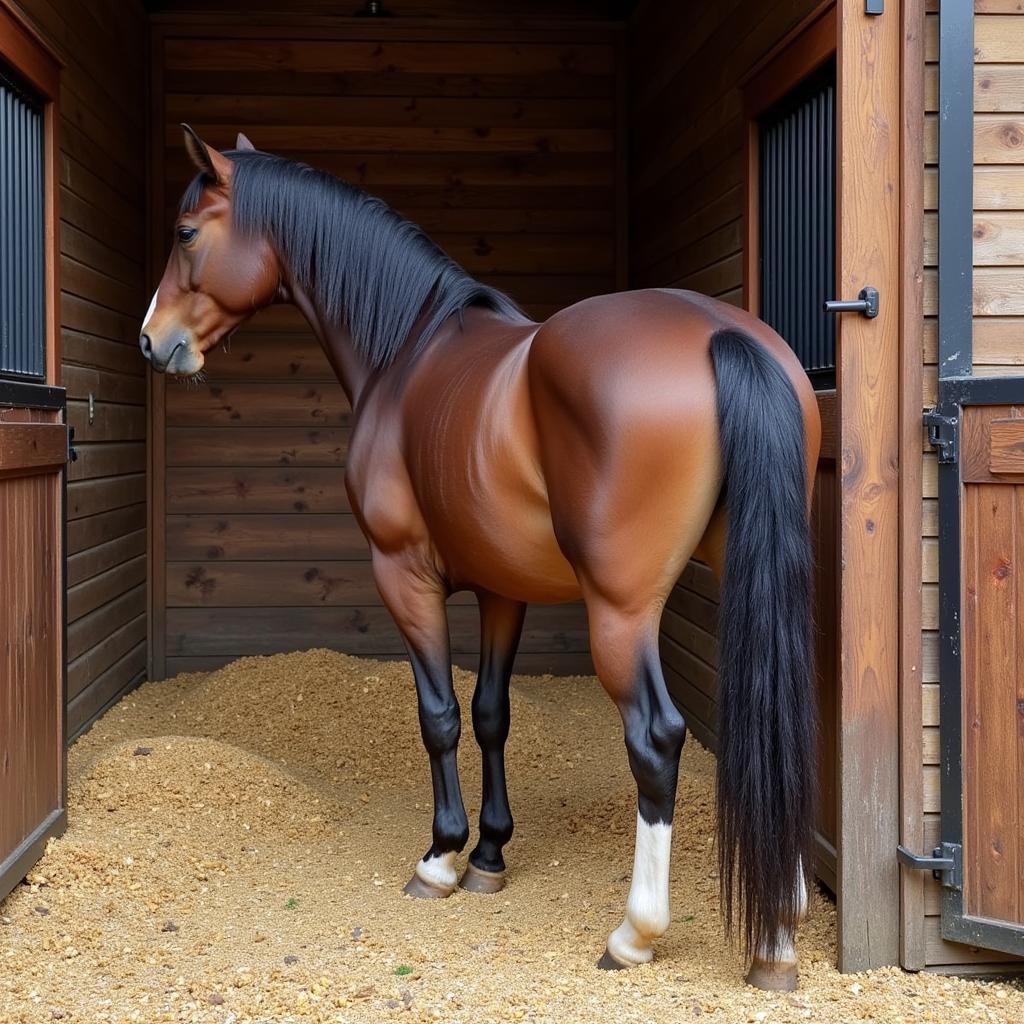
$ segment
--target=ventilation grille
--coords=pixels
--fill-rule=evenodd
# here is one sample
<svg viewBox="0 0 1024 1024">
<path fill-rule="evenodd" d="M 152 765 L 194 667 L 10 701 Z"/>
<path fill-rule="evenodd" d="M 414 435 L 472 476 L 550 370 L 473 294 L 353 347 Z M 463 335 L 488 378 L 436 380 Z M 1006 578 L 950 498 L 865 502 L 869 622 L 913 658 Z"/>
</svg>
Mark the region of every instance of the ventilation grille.
<svg viewBox="0 0 1024 1024">
<path fill-rule="evenodd" d="M 818 386 L 834 386 L 836 324 L 834 317 L 822 311 L 823 301 L 833 297 L 835 274 L 835 66 L 833 61 L 760 118 L 759 186 L 760 236 L 760 263 L 759 276 L 760 316 L 790 344 Z"/>
<path fill-rule="evenodd" d="M 45 378 L 46 341 L 44 119 L 42 104 L 22 87 L 0 66 L 0 376 L 38 379 Z"/>
</svg>

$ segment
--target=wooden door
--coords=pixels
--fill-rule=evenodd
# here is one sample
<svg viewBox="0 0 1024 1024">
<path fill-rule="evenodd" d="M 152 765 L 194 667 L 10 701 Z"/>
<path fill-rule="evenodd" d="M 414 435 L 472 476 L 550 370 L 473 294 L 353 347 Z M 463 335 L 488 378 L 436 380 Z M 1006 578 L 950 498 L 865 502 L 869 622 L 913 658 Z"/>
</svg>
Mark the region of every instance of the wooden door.
<svg viewBox="0 0 1024 1024">
<path fill-rule="evenodd" d="M 935 853 L 948 861 L 939 873 L 943 884 L 942 937 L 1024 957 L 1024 609 L 1024 378 L 965 377 L 940 380 L 940 405 L 933 425 L 940 461 L 939 519 L 942 758 L 942 843 Z"/>
<path fill-rule="evenodd" d="M 57 104 L 60 65 L 32 28 L 0 1 L 0 899 L 7 895 L 42 854 L 47 839 L 63 830 L 65 822 L 65 704 L 64 471 L 68 453 L 68 432 L 64 424 L 65 394 L 61 387 L 58 321 Z"/>
<path fill-rule="evenodd" d="M 42 854 L 47 838 L 62 831 L 65 824 L 65 731 L 63 506 L 65 465 L 68 450 L 67 429 L 63 423 L 63 390 L 43 386 L 0 383 L 0 899 L 8 893 Z"/>
</svg>

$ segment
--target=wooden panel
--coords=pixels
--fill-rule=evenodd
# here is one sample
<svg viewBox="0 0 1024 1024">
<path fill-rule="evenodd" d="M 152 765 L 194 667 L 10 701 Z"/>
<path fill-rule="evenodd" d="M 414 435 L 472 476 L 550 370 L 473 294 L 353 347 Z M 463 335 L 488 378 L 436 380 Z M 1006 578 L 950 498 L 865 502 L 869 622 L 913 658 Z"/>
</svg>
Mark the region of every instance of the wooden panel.
<svg viewBox="0 0 1024 1024">
<path fill-rule="evenodd" d="M 357 655 L 372 657 L 382 654 L 401 655 L 406 650 L 387 610 L 378 604 L 359 607 L 247 608 L 174 608 L 167 611 L 169 656 L 206 656 L 268 654 L 327 645 Z M 586 620 L 579 605 L 530 608 L 524 628 L 521 649 L 525 653 L 583 654 L 587 647 Z M 474 655 L 478 642 L 478 613 L 472 606 L 456 605 L 448 609 L 453 652 Z"/>
<path fill-rule="evenodd" d="M 367 543 L 353 516 L 347 513 L 310 515 L 281 514 L 209 515 L 168 515 L 167 520 L 166 551 L 168 560 L 202 559 L 208 561 L 223 559 L 248 562 L 291 559 L 366 560 L 368 556 Z"/>
<path fill-rule="evenodd" d="M 144 104 L 145 11 L 140 0 L 131 0 L 119 6 L 115 26 L 105 21 L 105 10 L 89 4 L 61 4 L 46 0 L 14 0 L 14 4 L 37 28 L 42 38 L 56 47 L 66 64 L 61 74 L 60 158 L 56 162 L 59 189 L 61 269 L 59 315 L 64 384 L 69 392 L 68 420 L 75 428 L 82 458 L 70 466 L 69 550 L 79 553 L 77 585 L 89 576 L 115 568 L 107 559 L 118 550 L 117 542 L 139 531 L 141 507 L 123 515 L 127 503 L 143 501 L 145 418 L 144 364 L 136 344 L 140 316 L 145 309 Z M 86 691 L 102 672 L 101 659 L 80 661 L 78 683 Z M 94 586 L 77 591 L 75 600 L 98 594 L 111 603 L 120 597 L 115 588 Z M 128 620 L 107 619 L 109 633 L 90 638 L 99 647 Z M 116 575 L 108 579 L 130 588 L 135 583 Z M 88 395 L 95 398 L 95 415 L 90 423 Z M 138 549 L 138 537 L 128 543 Z"/>
<path fill-rule="evenodd" d="M 468 271 L 509 292 L 539 318 L 586 295 L 610 291 L 620 276 L 617 237 L 623 233 L 615 199 L 621 173 L 616 161 L 618 52 L 613 29 L 592 24 L 577 31 L 552 23 L 495 27 L 482 10 L 476 22 L 321 21 L 275 17 L 267 3 L 267 20 L 256 25 L 248 14 L 205 23 L 186 17 L 165 19 L 154 28 L 154 238 L 165 241 L 178 196 L 193 172 L 181 146 L 179 121 L 188 120 L 214 145 L 230 146 L 237 128 L 245 126 L 258 146 L 309 162 L 369 188 L 422 226 Z M 344 649 L 388 654 L 394 639 L 372 584 L 366 546 L 349 512 L 343 477 L 352 414 L 319 345 L 296 310 L 281 306 L 262 312 L 225 347 L 209 354 L 206 383 L 194 388 L 155 378 L 151 420 L 153 483 L 160 506 L 153 523 L 154 673 L 161 674 L 164 626 L 170 659 L 216 659 L 259 649 L 261 638 L 242 641 L 242 623 L 257 631 L 260 607 L 287 606 L 277 644 L 331 643 Z M 583 644 L 564 648 L 552 629 L 530 655 L 562 670 L 591 666 Z M 182 651 L 176 623 L 193 608 L 205 612 L 189 625 L 202 651 Z M 324 616 L 321 634 L 297 625 L 306 610 Z M 557 623 L 562 611 L 537 609 L 533 621 Z M 361 614 L 372 624 L 364 635 L 350 621 Z"/>
<path fill-rule="evenodd" d="M 1024 419 L 996 419 L 990 423 L 990 433 L 989 470 L 994 475 L 1014 474 L 1019 475 L 1024 474 Z"/>
<path fill-rule="evenodd" d="M 1024 586 L 1020 571 L 1020 553 L 1024 547 L 1024 486 L 998 483 L 967 484 L 962 505 L 964 600 L 962 614 L 963 690 L 963 781 L 964 909 L 968 915 L 1024 925 L 1024 727 L 1024 677 L 1020 665 L 1024 635 Z"/>
<path fill-rule="evenodd" d="M 1024 483 L 1024 468 L 1021 448 L 1024 425 L 1024 406 L 984 406 L 965 408 L 961 441 L 961 478 L 966 483 Z"/>
<path fill-rule="evenodd" d="M 38 472 L 33 453 L 46 446 L 47 424 L 33 424 L 24 431 L 42 430 L 43 438 L 36 447 L 27 439 L 26 454 L 31 476 L 5 476 L 0 482 L 0 609 L 0 766 L 0 899 L 21 880 L 28 866 L 40 855 L 39 842 L 61 825 L 64 805 L 64 738 L 62 613 L 61 480 L 59 472 Z M 13 472 L 15 452 L 8 447 L 5 454 L 8 470 Z"/>
<path fill-rule="evenodd" d="M 56 466 L 63 467 L 67 457 L 67 428 L 62 424 L 34 424 L 0 423 L 0 476 L 6 472 L 18 472 L 22 474 L 27 470 L 39 470 Z"/>
</svg>

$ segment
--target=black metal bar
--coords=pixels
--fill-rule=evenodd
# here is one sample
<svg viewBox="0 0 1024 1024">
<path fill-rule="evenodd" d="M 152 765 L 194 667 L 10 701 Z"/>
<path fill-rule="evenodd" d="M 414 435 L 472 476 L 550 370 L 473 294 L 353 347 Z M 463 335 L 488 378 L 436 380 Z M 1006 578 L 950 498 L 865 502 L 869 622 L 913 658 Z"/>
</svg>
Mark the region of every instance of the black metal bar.
<svg viewBox="0 0 1024 1024">
<path fill-rule="evenodd" d="M 970 0 L 947 0 L 939 11 L 938 184 L 938 353 L 940 377 L 962 376 L 971 372 L 973 353 L 973 200 L 974 10 Z"/>
</svg>

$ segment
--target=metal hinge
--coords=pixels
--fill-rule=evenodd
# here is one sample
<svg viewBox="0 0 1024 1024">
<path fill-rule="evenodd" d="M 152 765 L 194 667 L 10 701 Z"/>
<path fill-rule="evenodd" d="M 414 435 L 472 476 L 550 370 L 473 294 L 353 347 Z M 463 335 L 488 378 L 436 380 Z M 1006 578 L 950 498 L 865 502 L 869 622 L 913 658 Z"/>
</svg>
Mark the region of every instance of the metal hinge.
<svg viewBox="0 0 1024 1024">
<path fill-rule="evenodd" d="M 884 0 L 865 0 L 865 14 L 873 16 L 877 16 L 884 13 Z"/>
<path fill-rule="evenodd" d="M 928 436 L 929 444 L 936 448 L 939 462 L 948 464 L 958 462 L 958 417 L 940 414 L 935 408 L 924 413 L 923 418 L 924 425 L 928 428 Z"/>
<path fill-rule="evenodd" d="M 68 426 L 67 437 L 67 457 L 66 461 L 69 463 L 77 461 L 78 457 L 78 453 L 73 443 L 74 441 L 75 430 L 74 426 Z"/>
<path fill-rule="evenodd" d="M 931 856 L 917 855 L 901 845 L 897 845 L 897 856 L 900 863 L 906 868 L 918 870 L 931 870 L 934 878 L 940 882 L 944 887 L 958 891 L 962 890 L 963 879 L 962 862 L 962 848 L 960 844 L 944 843 L 935 848 Z"/>
</svg>

